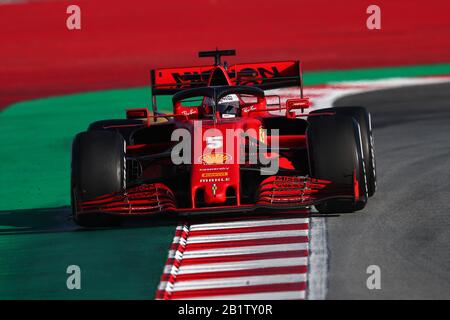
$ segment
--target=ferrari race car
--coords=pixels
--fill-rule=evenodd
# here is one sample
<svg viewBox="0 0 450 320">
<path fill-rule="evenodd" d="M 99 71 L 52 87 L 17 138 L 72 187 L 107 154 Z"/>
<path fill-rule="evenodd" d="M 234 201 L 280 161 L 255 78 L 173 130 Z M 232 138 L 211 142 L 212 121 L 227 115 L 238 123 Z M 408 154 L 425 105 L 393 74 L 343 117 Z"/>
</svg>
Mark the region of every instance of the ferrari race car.
<svg viewBox="0 0 450 320">
<path fill-rule="evenodd" d="M 144 108 L 126 110 L 126 119 L 104 120 L 92 123 L 86 131 L 76 135 L 72 147 L 71 176 L 71 195 L 74 221 L 82 226 L 104 226 L 117 223 L 121 217 L 163 214 L 177 214 L 245 212 L 261 209 L 292 210 L 314 206 L 321 213 L 341 213 L 362 210 L 376 189 L 376 172 L 370 114 L 362 107 L 346 107 L 319 109 L 309 112 L 311 104 L 303 95 L 301 67 L 299 61 L 288 61 L 229 65 L 220 61 L 222 56 L 235 54 L 234 49 L 199 52 L 199 57 L 215 57 L 214 65 L 197 67 L 157 69 L 151 71 L 152 111 Z M 171 113 L 161 113 L 156 106 L 162 99 L 166 102 L 172 98 Z"/>
</svg>

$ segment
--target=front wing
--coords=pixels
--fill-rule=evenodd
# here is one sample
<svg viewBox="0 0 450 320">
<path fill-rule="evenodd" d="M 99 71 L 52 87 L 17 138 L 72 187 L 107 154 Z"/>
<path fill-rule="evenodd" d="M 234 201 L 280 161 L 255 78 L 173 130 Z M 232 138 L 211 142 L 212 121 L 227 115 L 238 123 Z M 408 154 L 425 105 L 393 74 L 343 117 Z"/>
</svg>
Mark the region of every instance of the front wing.
<svg viewBox="0 0 450 320">
<path fill-rule="evenodd" d="M 263 181 L 259 186 L 255 203 L 230 206 L 216 206 L 196 208 L 178 208 L 176 204 L 176 198 L 172 190 L 162 183 L 143 184 L 138 186 L 129 188 L 120 193 L 104 195 L 92 200 L 76 203 L 77 214 L 99 213 L 126 216 L 154 215 L 164 213 L 186 214 L 205 213 L 247 212 L 262 208 L 267 209 L 294 210 L 314 205 L 326 200 L 335 198 L 344 199 L 354 199 L 358 192 L 358 185 L 344 186 L 337 185 L 330 181 L 307 177 L 285 176 L 271 176 Z"/>
</svg>

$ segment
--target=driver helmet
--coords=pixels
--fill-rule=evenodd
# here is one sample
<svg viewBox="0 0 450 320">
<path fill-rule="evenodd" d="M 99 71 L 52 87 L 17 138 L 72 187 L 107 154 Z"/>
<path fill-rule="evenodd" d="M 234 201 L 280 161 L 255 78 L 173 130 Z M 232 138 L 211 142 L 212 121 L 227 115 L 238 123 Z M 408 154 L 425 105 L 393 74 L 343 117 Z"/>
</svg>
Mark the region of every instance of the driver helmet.
<svg viewBox="0 0 450 320">
<path fill-rule="evenodd" d="M 240 102 L 238 96 L 235 94 L 230 94 L 221 98 L 218 102 L 217 106 L 217 110 L 220 114 L 222 118 L 229 118 L 237 116 L 238 112 L 239 112 Z"/>
</svg>

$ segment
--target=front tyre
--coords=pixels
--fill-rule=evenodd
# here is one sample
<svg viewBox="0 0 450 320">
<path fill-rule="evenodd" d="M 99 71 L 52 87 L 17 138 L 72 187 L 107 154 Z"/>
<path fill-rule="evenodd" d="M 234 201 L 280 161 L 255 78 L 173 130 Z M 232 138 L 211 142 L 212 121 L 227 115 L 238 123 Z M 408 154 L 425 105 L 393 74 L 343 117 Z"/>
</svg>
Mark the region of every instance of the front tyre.
<svg viewBox="0 0 450 320">
<path fill-rule="evenodd" d="M 374 142 L 372 128 L 371 116 L 365 107 L 357 106 L 344 106 L 342 107 L 336 107 L 316 110 L 311 112 L 310 114 L 326 112 L 334 112 L 338 115 L 351 116 L 357 121 L 360 127 L 361 135 L 361 140 L 363 152 L 367 183 L 368 196 L 370 197 L 374 195 L 377 187 L 376 182 L 376 168 L 375 157 Z"/>
<path fill-rule="evenodd" d="M 339 198 L 326 200 L 314 206 L 321 213 L 343 213 L 361 210 L 365 207 L 367 200 L 366 177 L 365 179 L 364 159 L 362 153 L 360 133 L 360 128 L 356 120 L 348 116 L 335 115 L 331 116 L 320 116 L 310 117 L 309 121 L 310 123 L 307 129 L 308 153 L 310 168 L 310 173 L 312 177 L 331 181 L 338 186 L 346 187 L 353 190 L 356 178 L 359 186 L 359 196 L 352 199 Z"/>
<path fill-rule="evenodd" d="M 78 212 L 77 207 L 77 203 L 94 199 L 99 196 L 119 192 L 125 189 L 126 185 L 126 167 L 125 152 L 126 146 L 124 138 L 118 133 L 110 131 L 90 131 L 79 133 L 73 141 L 72 148 L 71 177 L 71 189 L 73 216 L 76 223 L 83 226 L 110 226 L 118 223 L 118 217 L 108 215 L 101 213 L 88 213 Z"/>
</svg>

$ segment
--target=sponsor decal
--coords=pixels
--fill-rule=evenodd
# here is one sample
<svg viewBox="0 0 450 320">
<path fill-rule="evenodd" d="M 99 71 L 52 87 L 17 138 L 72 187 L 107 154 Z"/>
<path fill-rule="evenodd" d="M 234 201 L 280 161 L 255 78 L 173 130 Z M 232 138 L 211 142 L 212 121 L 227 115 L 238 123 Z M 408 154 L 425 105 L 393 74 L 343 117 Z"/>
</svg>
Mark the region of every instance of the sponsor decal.
<svg viewBox="0 0 450 320">
<path fill-rule="evenodd" d="M 208 171 L 220 171 L 229 170 L 229 167 L 208 167 L 204 168 L 200 168 L 199 171 L 203 172 Z"/>
<path fill-rule="evenodd" d="M 218 103 L 220 104 L 225 103 L 234 102 L 238 102 L 239 104 L 239 99 L 237 95 L 235 94 L 230 94 L 221 98 Z"/>
<path fill-rule="evenodd" d="M 230 178 L 212 178 L 208 179 L 200 179 L 200 183 L 204 183 L 219 182 L 229 182 L 230 180 Z"/>
<path fill-rule="evenodd" d="M 281 70 L 275 66 L 266 67 L 244 68 L 238 71 L 233 67 L 229 68 L 228 77 L 235 82 L 239 82 L 240 85 L 254 85 L 269 83 L 271 78 L 281 77 Z M 212 68 L 211 69 L 205 70 L 200 73 L 198 71 L 188 72 L 175 72 L 171 73 L 174 84 L 168 86 L 177 88 L 192 87 L 197 87 L 204 86 L 210 76 Z M 236 78 L 236 73 L 245 75 L 240 77 Z"/>
<path fill-rule="evenodd" d="M 201 177 L 204 178 L 209 178 L 220 177 L 224 177 L 228 176 L 228 172 L 210 172 L 208 173 L 202 173 Z"/>
<path fill-rule="evenodd" d="M 234 118 L 237 116 L 233 114 L 222 114 L 222 118 L 226 119 L 230 118 Z"/>
<path fill-rule="evenodd" d="M 241 112 L 243 113 L 247 113 L 251 111 L 257 110 L 255 106 L 253 104 L 252 106 L 244 107 L 241 108 Z"/>
<path fill-rule="evenodd" d="M 227 161 L 231 161 L 232 160 L 232 156 L 226 153 L 212 153 L 210 154 L 205 154 L 200 157 L 200 161 L 202 164 L 211 165 L 219 164 L 223 164 Z"/>
<path fill-rule="evenodd" d="M 185 110 L 181 112 L 181 114 L 187 116 L 199 113 L 194 109 L 191 109 L 188 111 Z"/>
</svg>

